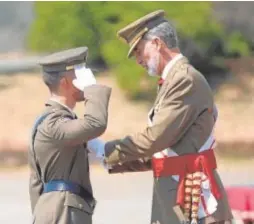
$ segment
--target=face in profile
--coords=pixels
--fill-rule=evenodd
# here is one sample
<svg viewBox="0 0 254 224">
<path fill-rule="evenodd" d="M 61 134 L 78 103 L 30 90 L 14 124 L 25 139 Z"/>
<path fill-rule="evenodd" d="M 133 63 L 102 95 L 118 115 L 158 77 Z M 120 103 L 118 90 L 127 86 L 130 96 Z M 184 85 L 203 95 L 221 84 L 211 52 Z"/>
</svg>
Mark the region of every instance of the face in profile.
<svg viewBox="0 0 254 224">
<path fill-rule="evenodd" d="M 142 40 L 139 42 L 134 50 L 133 55 L 135 56 L 136 60 L 137 63 L 147 70 L 147 71 L 150 76 L 154 76 L 158 75 L 159 65 L 159 60 L 160 56 L 158 44 L 158 39 L 154 39 L 150 40 Z"/>
<path fill-rule="evenodd" d="M 77 102 L 85 101 L 83 100 L 85 99 L 82 91 L 78 89 L 73 85 L 73 81 L 76 77 L 75 75 L 75 71 L 73 70 L 66 72 L 64 77 L 65 81 L 63 83 L 63 87 L 65 90 L 67 95 L 71 98 Z"/>
</svg>

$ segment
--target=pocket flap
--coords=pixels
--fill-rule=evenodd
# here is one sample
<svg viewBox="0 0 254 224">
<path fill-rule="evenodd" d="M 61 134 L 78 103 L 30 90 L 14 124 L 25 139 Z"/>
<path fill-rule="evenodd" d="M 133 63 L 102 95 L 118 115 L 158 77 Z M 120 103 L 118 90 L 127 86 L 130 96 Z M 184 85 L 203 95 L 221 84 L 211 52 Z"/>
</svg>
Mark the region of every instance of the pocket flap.
<svg viewBox="0 0 254 224">
<path fill-rule="evenodd" d="M 64 205 L 67 206 L 73 207 L 86 212 L 90 214 L 94 213 L 93 212 L 93 210 L 85 200 L 79 196 L 68 192 L 66 194 Z"/>
</svg>

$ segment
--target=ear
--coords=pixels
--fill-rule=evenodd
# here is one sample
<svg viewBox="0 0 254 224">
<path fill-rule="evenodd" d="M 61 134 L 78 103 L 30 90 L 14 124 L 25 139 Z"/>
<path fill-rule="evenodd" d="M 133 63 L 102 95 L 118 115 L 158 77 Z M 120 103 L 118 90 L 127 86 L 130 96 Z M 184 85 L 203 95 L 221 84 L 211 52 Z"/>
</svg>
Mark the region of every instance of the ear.
<svg viewBox="0 0 254 224">
<path fill-rule="evenodd" d="M 76 78 L 74 71 L 67 71 L 69 72 L 65 72 L 63 77 L 62 78 L 62 84 L 66 87 L 70 87 L 68 86 L 72 85 L 72 81 L 75 77 Z"/>
<path fill-rule="evenodd" d="M 155 44 L 157 49 L 160 50 L 162 47 L 162 42 L 160 38 L 156 37 L 152 40 L 153 44 Z"/>
<path fill-rule="evenodd" d="M 60 79 L 60 83 L 59 84 L 64 87 L 66 87 L 68 84 L 68 82 L 65 76 Z"/>
</svg>

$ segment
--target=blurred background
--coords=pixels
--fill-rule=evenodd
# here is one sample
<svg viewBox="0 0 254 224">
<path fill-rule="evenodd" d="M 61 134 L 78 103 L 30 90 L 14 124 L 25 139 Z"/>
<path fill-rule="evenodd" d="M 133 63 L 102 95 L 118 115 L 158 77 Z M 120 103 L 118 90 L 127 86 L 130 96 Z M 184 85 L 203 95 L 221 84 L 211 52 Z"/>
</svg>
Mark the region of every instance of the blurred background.
<svg viewBox="0 0 254 224">
<path fill-rule="evenodd" d="M 219 170 L 223 181 L 228 191 L 229 198 L 237 223 L 254 219 L 254 119 L 254 22 L 254 2 L 106 2 L 30 2 L 0 2 L 0 102 L 2 106 L 0 113 L 1 124 L 0 129 L 0 223 L 28 223 L 31 218 L 28 194 L 28 183 L 27 154 L 30 132 L 35 117 L 40 114 L 49 95 L 47 89 L 42 82 L 37 61 L 41 56 L 56 51 L 85 45 L 89 47 L 89 65 L 95 72 L 98 82 L 111 86 L 113 90 L 109 110 L 109 127 L 101 139 L 108 140 L 141 130 L 146 124 L 148 111 L 156 95 L 156 79 L 148 76 L 144 70 L 136 65 L 135 61 L 127 59 L 128 46 L 116 37 L 117 30 L 145 14 L 158 9 L 164 9 L 168 19 L 174 23 L 177 29 L 183 54 L 188 57 L 192 64 L 203 73 L 213 90 L 215 99 L 219 112 L 219 116 L 215 131 L 218 144 L 216 151 Z M 92 171 L 91 176 L 97 198 L 99 202 L 94 217 L 95 224 L 114 223 L 129 223 L 130 213 L 134 224 L 149 223 L 152 185 L 152 176 L 150 172 L 109 176 L 95 159 L 91 158 Z M 82 116 L 83 108 L 82 104 L 76 107 L 77 114 Z"/>
</svg>

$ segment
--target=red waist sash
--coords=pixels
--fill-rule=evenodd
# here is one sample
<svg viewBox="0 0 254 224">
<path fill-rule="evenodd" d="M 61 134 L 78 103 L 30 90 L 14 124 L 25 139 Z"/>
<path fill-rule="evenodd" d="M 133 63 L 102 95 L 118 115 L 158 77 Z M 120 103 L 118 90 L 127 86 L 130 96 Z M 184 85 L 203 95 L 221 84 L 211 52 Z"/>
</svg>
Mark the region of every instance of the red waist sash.
<svg viewBox="0 0 254 224">
<path fill-rule="evenodd" d="M 216 160 L 212 149 L 210 149 L 199 153 L 191 154 L 178 156 L 159 158 L 152 158 L 152 162 L 154 177 L 165 177 L 175 175 L 179 175 L 179 182 L 177 192 L 177 204 L 184 206 L 184 201 L 185 187 L 184 183 L 186 175 L 190 173 L 203 172 L 208 178 L 210 182 L 210 187 L 211 191 L 217 200 L 222 196 L 220 192 L 219 187 L 215 179 L 213 174 L 213 170 L 217 168 Z"/>
</svg>

